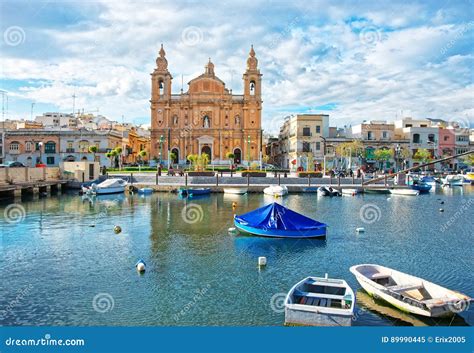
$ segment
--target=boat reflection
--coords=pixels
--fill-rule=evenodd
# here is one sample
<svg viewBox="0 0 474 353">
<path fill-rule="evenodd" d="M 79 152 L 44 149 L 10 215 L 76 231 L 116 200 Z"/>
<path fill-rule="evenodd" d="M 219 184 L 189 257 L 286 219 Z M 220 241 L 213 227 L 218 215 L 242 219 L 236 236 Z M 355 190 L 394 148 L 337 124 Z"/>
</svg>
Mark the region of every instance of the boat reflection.
<svg viewBox="0 0 474 353">
<path fill-rule="evenodd" d="M 356 300 L 359 307 L 363 310 L 368 310 L 381 318 L 389 320 L 393 325 L 400 326 L 412 325 L 413 326 L 468 326 L 464 318 L 457 314 L 449 318 L 431 318 L 414 315 L 402 311 L 394 307 L 382 300 L 372 297 L 364 289 L 359 289 L 356 293 Z"/>
</svg>

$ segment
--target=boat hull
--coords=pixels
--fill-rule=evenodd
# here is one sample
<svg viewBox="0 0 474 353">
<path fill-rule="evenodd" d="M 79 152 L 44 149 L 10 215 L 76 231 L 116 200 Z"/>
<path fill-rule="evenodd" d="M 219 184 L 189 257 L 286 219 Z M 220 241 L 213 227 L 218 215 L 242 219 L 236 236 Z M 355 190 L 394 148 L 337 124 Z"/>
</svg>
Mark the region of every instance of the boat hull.
<svg viewBox="0 0 474 353">
<path fill-rule="evenodd" d="M 82 189 L 83 193 L 86 194 L 102 195 L 124 193 L 125 189 L 124 185 L 119 187 L 105 188 L 101 189 L 97 188 L 95 189 L 84 187 Z"/>
<path fill-rule="evenodd" d="M 409 189 L 402 189 L 398 190 L 394 189 L 389 191 L 392 195 L 407 196 L 418 196 L 420 192 L 421 191 Z"/>
<path fill-rule="evenodd" d="M 460 293 L 452 291 L 420 278 L 378 265 L 365 264 L 353 266 L 350 269 L 363 289 L 370 295 L 383 300 L 402 311 L 418 315 L 429 317 L 449 317 L 455 315 L 456 302 L 465 303 L 471 299 Z M 391 286 L 387 287 L 377 283 L 372 279 L 368 278 L 367 275 L 359 271 L 360 268 L 372 269 L 376 275 L 383 273 L 387 276 L 396 276 L 398 285 L 393 286 L 403 288 L 405 285 L 406 290 L 402 289 L 396 290 Z M 420 288 L 430 294 L 437 293 L 433 303 L 428 304 L 431 300 L 426 300 L 416 301 L 403 293 Z M 469 307 L 466 304 L 464 308 Z M 421 285 L 419 288 L 417 284 Z"/>
<path fill-rule="evenodd" d="M 236 220 L 234 220 L 234 225 L 239 231 L 239 232 L 263 237 L 280 238 L 322 238 L 326 237 L 326 225 L 316 229 L 306 231 L 288 230 L 282 230 L 274 229 L 268 230 L 256 228 L 241 224 Z"/>
<path fill-rule="evenodd" d="M 242 195 L 246 194 L 248 192 L 248 188 L 224 188 L 223 190 L 225 194 Z"/>
<path fill-rule="evenodd" d="M 291 309 L 287 307 L 285 309 L 285 325 L 289 325 L 296 324 L 294 325 L 317 326 L 351 326 L 353 313 L 344 314 L 344 315 L 339 314 L 318 312 L 319 313 L 310 312 L 303 310 Z"/>
<path fill-rule="evenodd" d="M 284 196 L 288 194 L 288 189 L 285 187 L 276 187 L 272 186 L 264 189 L 263 192 L 264 194 L 274 196 Z"/>
<path fill-rule="evenodd" d="M 179 194 L 182 196 L 192 196 L 205 195 L 210 194 L 211 190 L 207 188 L 202 188 L 204 189 L 181 189 L 179 190 Z"/>
</svg>

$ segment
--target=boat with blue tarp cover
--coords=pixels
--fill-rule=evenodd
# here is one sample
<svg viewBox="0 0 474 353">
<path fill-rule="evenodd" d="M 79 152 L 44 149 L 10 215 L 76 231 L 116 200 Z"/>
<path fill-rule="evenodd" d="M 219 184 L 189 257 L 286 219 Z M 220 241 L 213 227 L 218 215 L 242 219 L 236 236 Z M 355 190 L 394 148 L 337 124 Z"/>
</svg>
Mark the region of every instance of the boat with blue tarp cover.
<svg viewBox="0 0 474 353">
<path fill-rule="evenodd" d="M 234 216 L 234 222 L 235 226 L 240 232 L 267 237 L 296 238 L 306 238 L 325 237 L 327 225 L 312 219 L 289 209 L 275 202 L 268 205 L 244 214 Z"/>
</svg>

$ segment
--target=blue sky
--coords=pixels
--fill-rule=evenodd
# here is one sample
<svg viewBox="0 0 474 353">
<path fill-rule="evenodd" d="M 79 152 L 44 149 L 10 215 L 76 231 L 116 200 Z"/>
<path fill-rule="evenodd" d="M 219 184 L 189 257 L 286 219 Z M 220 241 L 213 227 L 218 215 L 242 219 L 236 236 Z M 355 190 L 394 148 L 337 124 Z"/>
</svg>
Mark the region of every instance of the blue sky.
<svg viewBox="0 0 474 353">
<path fill-rule="evenodd" d="M 120 0 L 88 1 L 61 1 L 3 0 L 0 5 L 0 46 L 1 74 L 0 89 L 8 92 L 8 118 L 30 118 L 32 102 L 35 115 L 48 111 L 72 112 L 74 93 L 76 109 L 99 113 L 114 119 L 142 123 L 149 123 L 150 75 L 154 67 L 160 43 L 164 44 L 173 80 L 173 92 L 180 92 L 182 75 L 185 83 L 202 72 L 208 57 L 214 62 L 216 74 L 237 94 L 242 90 L 241 79 L 250 45 L 254 45 L 263 77 L 264 128 L 275 133 L 286 115 L 291 113 L 318 112 L 329 114 L 332 125 L 342 126 L 374 119 L 393 120 L 403 115 L 418 118 L 439 118 L 473 124 L 474 118 L 473 63 L 474 1 L 283 1 L 269 0 L 239 1 L 124 1 Z"/>
</svg>

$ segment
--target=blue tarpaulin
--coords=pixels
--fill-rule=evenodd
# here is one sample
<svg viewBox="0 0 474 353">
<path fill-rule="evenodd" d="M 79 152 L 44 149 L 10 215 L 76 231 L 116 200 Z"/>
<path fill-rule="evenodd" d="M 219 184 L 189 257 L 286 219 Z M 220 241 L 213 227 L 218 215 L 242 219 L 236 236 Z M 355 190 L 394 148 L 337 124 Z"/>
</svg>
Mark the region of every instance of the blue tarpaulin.
<svg viewBox="0 0 474 353">
<path fill-rule="evenodd" d="M 243 223 L 250 227 L 268 230 L 276 229 L 277 230 L 302 231 L 311 230 L 322 226 L 326 226 L 325 224 L 312 219 L 291 210 L 275 202 L 273 203 L 236 217 L 235 220 L 240 223 Z"/>
</svg>

